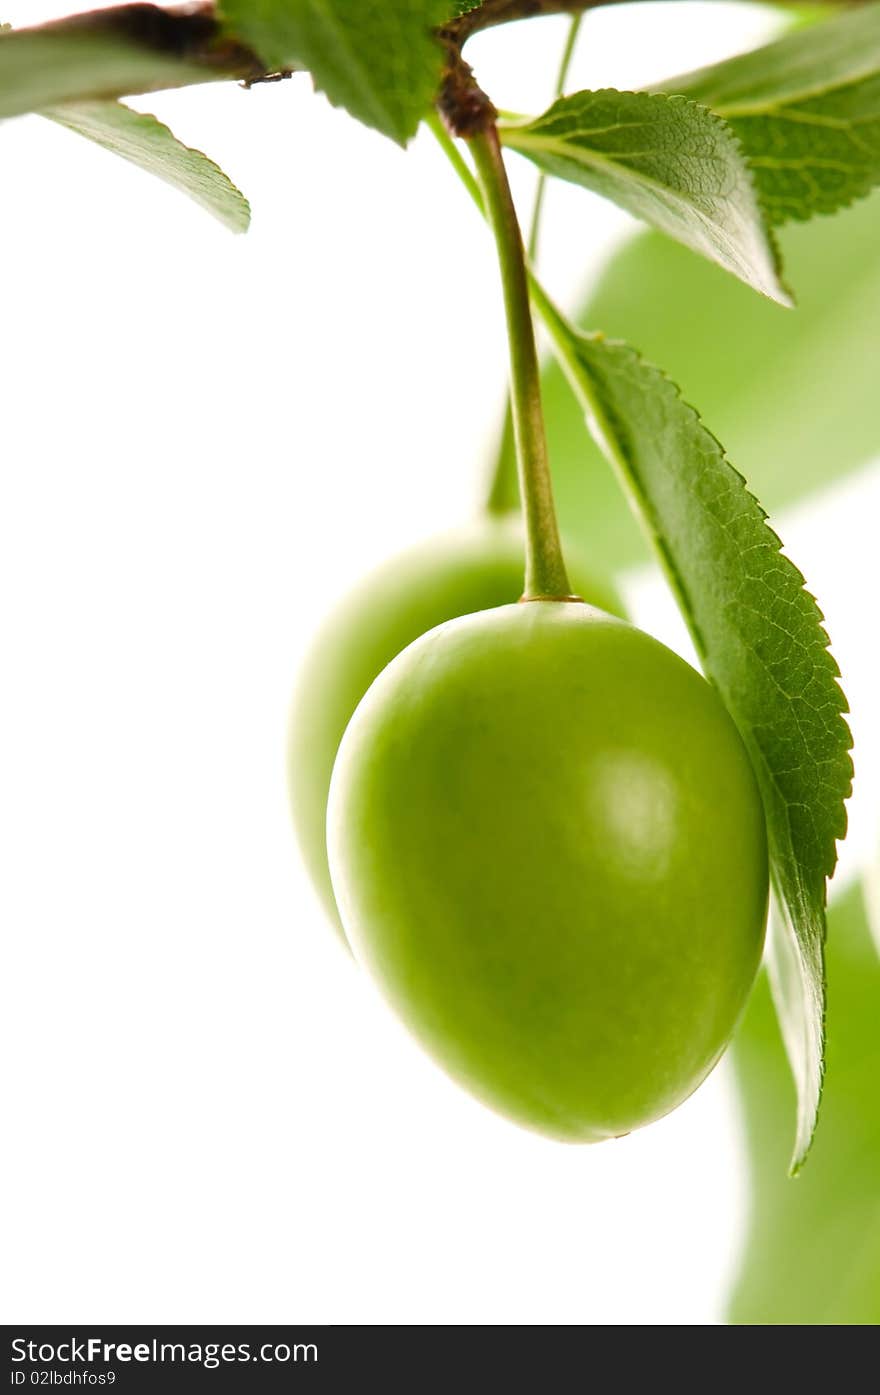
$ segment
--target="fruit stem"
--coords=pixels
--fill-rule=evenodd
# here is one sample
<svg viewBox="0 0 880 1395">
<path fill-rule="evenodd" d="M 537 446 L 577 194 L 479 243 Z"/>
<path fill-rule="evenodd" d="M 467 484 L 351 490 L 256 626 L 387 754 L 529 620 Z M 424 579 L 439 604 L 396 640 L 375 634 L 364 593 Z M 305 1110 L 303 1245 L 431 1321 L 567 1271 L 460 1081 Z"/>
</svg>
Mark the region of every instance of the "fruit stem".
<svg viewBox="0 0 880 1395">
<path fill-rule="evenodd" d="M 527 263 L 526 272 L 530 296 L 548 331 L 557 359 L 561 365 L 572 364 L 571 336 L 564 315 L 551 299 Z M 440 119 L 434 113 L 426 120 L 482 217 L 487 216 L 482 194 L 473 173 Z"/>
<path fill-rule="evenodd" d="M 584 18 L 584 12 L 580 11 L 572 17 L 564 47 L 561 56 L 554 89 L 554 98 L 557 99 L 563 95 Z M 527 243 L 528 259 L 532 266 L 536 266 L 538 253 L 543 208 L 547 184 L 547 174 L 542 170 L 537 181 Z"/>
<path fill-rule="evenodd" d="M 513 443 L 513 424 L 509 398 L 505 404 L 502 428 L 493 466 L 487 474 L 488 488 L 484 497 L 483 510 L 491 517 L 501 517 L 519 509 L 515 475 L 509 467 L 515 453 Z M 542 169 L 537 179 L 527 241 L 528 262 L 533 268 L 537 262 L 547 183 L 547 174 Z M 564 93 L 584 18 L 582 11 L 573 15 L 561 56 L 554 88 L 554 97 L 559 99 Z"/>
<path fill-rule="evenodd" d="M 567 597 L 570 589 L 562 553 L 554 504 L 541 400 L 540 373 L 531 310 L 525 250 L 505 168 L 495 121 L 469 139 L 482 195 L 482 203 L 495 238 L 506 311 L 510 357 L 510 391 L 520 488 L 526 532 L 525 600 Z"/>
</svg>

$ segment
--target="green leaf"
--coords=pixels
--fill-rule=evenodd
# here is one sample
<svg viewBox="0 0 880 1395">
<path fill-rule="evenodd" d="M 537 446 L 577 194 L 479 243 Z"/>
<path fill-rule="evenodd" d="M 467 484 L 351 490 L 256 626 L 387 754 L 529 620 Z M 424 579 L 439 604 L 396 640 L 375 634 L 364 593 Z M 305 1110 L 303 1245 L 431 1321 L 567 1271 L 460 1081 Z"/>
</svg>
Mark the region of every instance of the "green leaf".
<svg viewBox="0 0 880 1395">
<path fill-rule="evenodd" d="M 219 68 L 207 67 L 126 37 L 110 27 L 90 27 L 72 20 L 30 29 L 6 31 L 0 35 L 0 118 L 7 118 L 73 100 L 102 98 L 109 99 L 128 94 L 144 93 L 222 78 L 229 75 Z"/>
<path fill-rule="evenodd" d="M 343 107 L 360 120 L 404 145 L 414 133 L 439 85 L 445 55 L 431 32 L 451 15 L 450 0 L 398 0 L 392 4 L 378 0 L 280 0 L 223 0 L 221 10 L 229 30 L 252 46 L 270 68 L 283 69 L 293 64 L 310 70 L 317 88 L 335 105 Z"/>
<path fill-rule="evenodd" d="M 684 402 L 673 383 L 626 344 L 580 333 L 550 312 L 549 325 L 572 384 L 591 417 L 594 433 L 614 466 L 663 563 L 707 676 L 717 687 L 747 744 L 762 791 L 767 816 L 772 879 L 783 922 L 779 937 L 789 972 L 778 972 L 774 987 L 799 1093 L 794 1167 L 803 1162 L 814 1130 L 822 1078 L 824 991 L 823 964 L 825 883 L 836 862 L 836 840 L 846 833 L 844 802 L 851 788 L 850 734 L 841 714 L 846 708 L 819 609 L 765 519 L 765 515 L 694 410 Z"/>
<path fill-rule="evenodd" d="M 175 137 L 168 127 L 151 115 L 138 113 L 118 102 L 96 101 L 70 104 L 41 112 L 49 119 L 85 137 L 179 189 L 216 217 L 235 233 L 246 232 L 250 221 L 250 208 L 246 199 L 215 162 L 199 151 L 186 146 Z"/>
<path fill-rule="evenodd" d="M 786 1119 L 793 1103 L 791 1082 L 766 980 L 759 982 L 734 1043 L 733 1056 L 745 1114 L 752 1201 L 746 1243 L 730 1304 L 729 1321 L 752 1325 L 847 1325 L 880 1323 L 880 1047 L 877 1028 L 880 999 L 880 963 L 868 930 L 859 886 L 854 886 L 829 910 L 828 965 L 828 1071 L 823 1097 L 823 1118 L 806 1169 L 794 1182 L 784 1176 L 787 1147 Z"/>
<path fill-rule="evenodd" d="M 765 209 L 774 224 L 829 213 L 866 195 L 880 180 L 880 4 L 871 4 L 805 29 L 799 29 L 761 48 L 705 69 L 659 84 L 663 91 L 681 93 L 711 108 L 728 122 L 738 136 L 749 159 Z"/>
<path fill-rule="evenodd" d="M 502 131 L 503 143 L 534 161 L 544 172 L 578 183 L 604 196 L 721 266 L 775 301 L 790 306 L 790 298 L 780 281 L 777 255 L 756 196 L 751 175 L 736 140 L 723 121 L 702 106 L 683 97 L 604 90 L 561 98 L 542 116 L 526 124 L 506 125 Z"/>
<path fill-rule="evenodd" d="M 771 514 L 873 461 L 880 450 L 880 396 L 877 392 L 877 327 L 880 323 L 880 193 L 836 216 L 786 228 L 781 235 L 785 263 L 800 291 L 797 311 L 787 315 L 726 274 L 666 238 L 647 232 L 629 240 L 609 261 L 597 287 L 578 311 L 578 322 L 632 342 L 652 361 L 662 363 L 690 400 L 697 402 Z M 558 365 L 552 359 L 543 366 L 542 386 L 554 483 L 563 531 L 582 540 L 598 564 L 613 573 L 646 560 L 645 542 L 616 483 L 584 429 L 583 412 Z M 508 500 L 516 502 L 515 463 L 510 441 L 503 454 Z"/>
</svg>

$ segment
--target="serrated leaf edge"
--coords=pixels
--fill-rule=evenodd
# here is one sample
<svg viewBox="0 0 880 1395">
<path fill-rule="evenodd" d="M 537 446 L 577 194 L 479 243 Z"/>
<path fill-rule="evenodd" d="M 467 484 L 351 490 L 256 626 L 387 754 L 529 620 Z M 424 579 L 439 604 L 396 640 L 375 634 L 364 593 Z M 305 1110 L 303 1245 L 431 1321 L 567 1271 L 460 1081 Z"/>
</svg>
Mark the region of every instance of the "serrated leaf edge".
<svg viewBox="0 0 880 1395">
<path fill-rule="evenodd" d="M 823 860 L 824 882 L 818 925 L 819 935 L 815 946 L 821 975 L 819 995 L 814 995 L 806 948 L 792 925 L 771 869 L 771 879 L 782 933 L 790 937 L 790 948 L 796 957 L 806 990 L 810 989 L 819 1013 L 819 1054 L 816 1099 L 804 1110 L 798 1089 L 798 1122 L 789 1175 L 796 1176 L 805 1162 L 815 1134 L 825 1075 L 826 988 L 824 962 L 824 946 L 826 935 L 827 882 L 837 863 L 837 845 L 846 835 L 848 820 L 846 804 L 853 787 L 852 734 L 845 717 L 850 707 L 839 681 L 840 671 L 832 652 L 821 609 L 797 566 L 784 551 L 783 543 L 768 521 L 767 513 L 749 488 L 745 477 L 730 460 L 723 446 L 669 374 L 623 340 L 610 338 L 600 331 L 586 332 L 564 321 L 564 330 L 575 346 L 579 339 L 603 343 L 621 350 L 635 362 L 656 375 L 664 387 L 693 418 L 699 429 L 706 433 L 760 515 L 776 553 L 782 554 L 798 579 L 801 591 L 811 602 L 828 663 L 828 676 L 834 683 L 839 699 L 836 717 L 846 736 L 845 753 L 850 773 L 839 806 L 834 839 Z M 628 469 L 597 401 L 584 391 L 583 377 L 589 374 L 582 362 L 580 375 L 572 366 L 571 356 L 550 323 L 551 333 L 560 351 L 561 361 L 579 396 L 588 398 L 586 405 L 600 444 L 616 470 L 628 476 Z M 688 590 L 652 519 L 640 513 L 641 522 L 650 525 L 651 540 L 676 595 L 681 599 L 687 625 L 702 659 L 707 650 L 687 600 Z M 742 731 L 735 712 L 731 712 L 754 765 L 758 762 L 750 733 Z M 778 988 L 773 989 L 774 1004 L 783 1027 L 777 996 Z M 797 1082 L 796 1069 L 790 1057 L 790 1066 Z M 758 749 L 761 766 L 767 768 Z M 788 1037 L 783 1029 L 783 1037 L 788 1048 Z M 771 987 L 776 978 L 771 972 Z"/>
<path fill-rule="evenodd" d="M 730 459 L 722 443 L 707 425 L 699 412 L 685 397 L 679 386 L 669 374 L 624 340 L 606 336 L 602 331 L 585 331 L 569 325 L 569 331 L 573 337 L 603 343 L 621 351 L 658 377 L 671 394 L 691 416 L 698 426 L 711 440 L 717 448 L 721 458 L 741 485 L 745 494 L 759 513 L 776 552 L 782 554 L 798 580 L 801 590 L 810 602 L 814 610 L 818 632 L 824 642 L 822 646 L 828 658 L 828 673 L 834 680 L 840 699 L 839 718 L 849 737 L 848 751 L 852 749 L 852 736 L 844 717 L 851 710 L 839 681 L 841 676 L 839 667 L 831 649 L 831 642 L 825 626 L 825 618 L 816 598 L 808 588 L 806 580 L 798 567 L 786 553 L 783 542 L 770 523 L 767 512 L 750 489 L 746 478 Z M 847 832 L 847 813 L 844 805 L 841 810 L 841 825 L 829 858 L 824 865 L 826 879 L 832 875 L 837 863 L 836 842 L 842 841 Z M 687 597 L 687 590 L 673 561 L 669 557 L 668 565 L 675 579 L 676 589 L 682 597 Z M 597 422 L 602 413 L 592 403 L 591 410 Z M 845 798 L 851 794 L 852 784 L 851 778 Z M 613 450 L 609 439 L 607 451 Z M 659 547 L 659 536 L 655 535 Z"/>
<path fill-rule="evenodd" d="M 597 97 L 624 96 L 644 97 L 668 106 L 687 107 L 697 110 L 722 131 L 725 139 L 737 155 L 753 199 L 770 256 L 773 271 L 781 293 L 780 298 L 767 296 L 786 308 L 793 308 L 796 302 L 794 296 L 783 275 L 783 261 L 778 241 L 773 230 L 774 225 L 760 192 L 751 162 L 738 135 L 725 117 L 704 104 L 684 94 L 663 92 L 656 90 L 603 87 L 595 89 L 584 89 L 557 99 L 539 117 L 528 117 L 500 124 L 499 133 L 503 143 L 522 154 L 528 154 L 527 143 L 517 138 L 550 115 L 558 107 L 581 95 Z M 610 166 L 626 176 L 625 168 L 600 152 L 594 152 L 595 164 Z M 668 188 L 649 176 L 639 176 L 639 182 L 668 193 Z M 734 274 L 729 268 L 723 267 L 730 274 Z"/>
<path fill-rule="evenodd" d="M 250 225 L 252 209 L 249 200 L 215 160 L 200 149 L 186 144 L 162 121 L 152 113 L 140 111 L 121 101 L 105 100 L 108 107 L 117 106 L 168 136 L 173 143 L 187 153 L 203 160 L 226 187 L 240 206 L 243 216 L 243 225 L 234 222 L 210 202 L 185 188 L 177 181 L 153 170 L 144 169 L 144 173 L 151 174 L 197 204 L 235 234 L 246 233 Z M 67 111 L 74 118 L 79 103 L 73 102 L 45 109 L 38 114 L 85 140 L 89 141 L 105 151 L 142 169 L 137 161 L 80 130 L 64 116 Z M 89 105 L 99 105 L 103 99 L 94 99 Z"/>
</svg>

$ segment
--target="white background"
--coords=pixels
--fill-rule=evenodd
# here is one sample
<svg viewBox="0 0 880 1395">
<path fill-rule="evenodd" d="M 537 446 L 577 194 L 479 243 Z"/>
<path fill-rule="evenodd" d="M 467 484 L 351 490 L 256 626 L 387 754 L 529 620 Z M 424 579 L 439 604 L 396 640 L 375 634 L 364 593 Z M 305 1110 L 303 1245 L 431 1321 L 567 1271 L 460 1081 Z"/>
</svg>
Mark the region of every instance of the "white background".
<svg viewBox="0 0 880 1395">
<path fill-rule="evenodd" d="M 380 558 L 472 511 L 501 403 L 506 352 L 489 239 L 427 136 L 406 153 L 333 111 L 300 79 L 246 93 L 231 85 L 138 100 L 219 160 L 253 200 L 253 232 L 236 240 L 175 192 L 35 116 L 0 127 L 3 174 L 0 525 L 2 1027 L 7 1131 L 0 1162 L 5 1260 L 0 1314 L 5 1321 L 209 1321 L 705 1323 L 719 1321 L 747 1205 L 734 1102 L 725 1067 L 674 1117 L 623 1141 L 588 1150 L 546 1142 L 492 1116 L 449 1083 L 415 1048 L 329 934 L 298 863 L 287 819 L 283 747 L 287 701 L 303 646 L 328 606 Z M 869 730 L 880 697 L 873 609 L 879 566 L 870 518 L 880 502 L 878 471 L 775 523 L 822 601 L 850 693 L 861 764 L 847 869 L 873 846 L 880 760 Z M 642 83 L 720 56 L 771 31 L 767 11 L 689 4 L 607 12 L 588 19 L 571 86 Z M 499 105 L 527 111 L 545 105 L 566 25 L 551 19 L 480 37 L 470 55 Z M 583 192 L 559 188 L 548 202 L 546 279 L 566 297 L 629 223 Z M 632 578 L 641 621 L 676 644 L 681 629 L 657 584 Z M 66 11 L 65 5 L 7 0 L 4 17 L 19 25 Z"/>
</svg>

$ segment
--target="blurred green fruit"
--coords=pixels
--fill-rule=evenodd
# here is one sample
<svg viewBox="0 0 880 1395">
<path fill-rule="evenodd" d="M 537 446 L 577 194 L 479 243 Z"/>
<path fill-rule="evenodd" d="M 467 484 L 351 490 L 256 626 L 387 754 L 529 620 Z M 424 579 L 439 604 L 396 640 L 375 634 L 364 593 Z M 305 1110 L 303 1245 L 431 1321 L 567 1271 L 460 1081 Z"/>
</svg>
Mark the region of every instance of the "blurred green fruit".
<svg viewBox="0 0 880 1395">
<path fill-rule="evenodd" d="M 370 576 L 336 608 L 320 630 L 302 668 L 291 712 L 288 748 L 289 787 L 295 827 L 306 866 L 332 920 L 341 929 L 330 882 L 326 850 L 326 807 L 331 775 L 339 744 L 354 710 L 374 679 L 400 651 L 427 631 L 448 620 L 515 601 L 523 590 L 523 536 L 517 521 L 487 519 L 453 534 L 441 536 L 395 557 Z M 618 614 L 621 603 L 610 586 L 598 583 L 572 549 L 566 549 L 574 591 L 591 603 Z"/>
<path fill-rule="evenodd" d="M 525 1125 L 559 1139 L 588 1142 L 624 1134 L 673 1110 L 702 1082 L 724 1050 L 751 989 L 762 952 L 768 890 L 767 852 L 762 801 L 740 735 L 714 690 L 685 662 L 640 630 L 579 603 L 536 602 L 499 608 L 445 624 L 410 646 L 377 678 L 348 727 L 335 766 L 328 811 L 328 842 L 334 889 L 352 949 L 423 1045 L 448 1072 L 489 1105 Z"/>
</svg>

